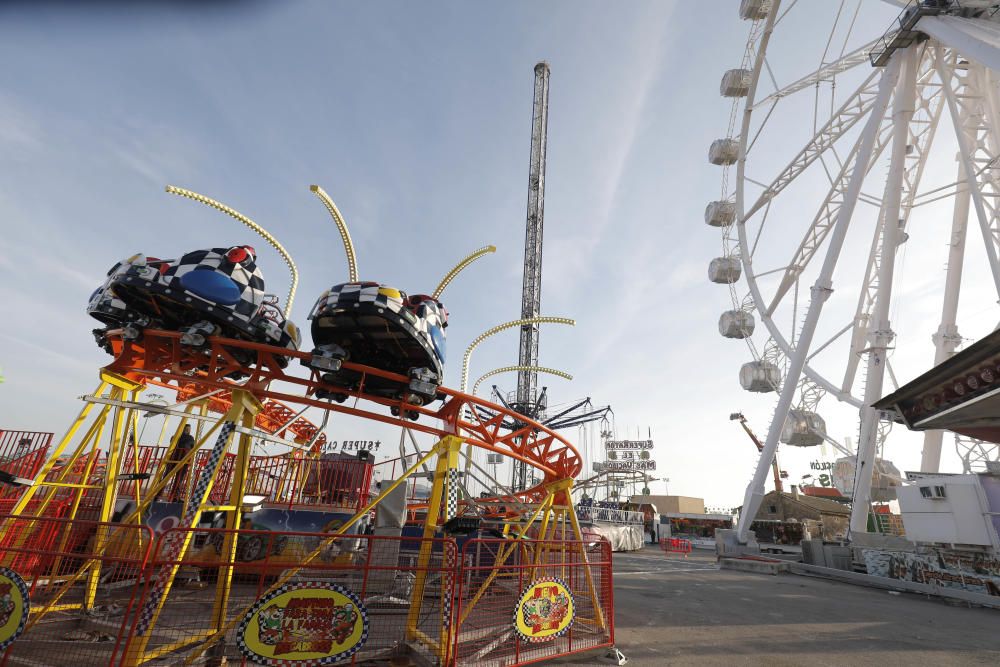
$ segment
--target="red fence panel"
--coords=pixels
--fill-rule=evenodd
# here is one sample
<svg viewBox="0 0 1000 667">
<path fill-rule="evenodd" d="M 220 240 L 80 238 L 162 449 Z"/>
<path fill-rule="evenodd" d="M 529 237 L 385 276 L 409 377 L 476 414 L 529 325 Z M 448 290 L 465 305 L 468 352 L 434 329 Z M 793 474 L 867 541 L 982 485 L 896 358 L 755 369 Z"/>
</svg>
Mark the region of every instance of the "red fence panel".
<svg viewBox="0 0 1000 667">
<path fill-rule="evenodd" d="M 47 458 L 53 436 L 52 432 L 35 432 L 0 429 L 0 470 L 21 478 L 33 479 Z M 18 497 L 21 493 L 21 488 L 4 484 L 0 489 L 0 498 L 7 497 Z"/>
<path fill-rule="evenodd" d="M 614 610 L 612 584 L 612 556 L 610 544 L 604 540 L 591 545 L 585 542 L 500 539 L 471 539 L 464 544 L 459 572 L 458 599 L 455 614 L 455 659 L 457 665 L 522 665 L 614 645 Z"/>
<path fill-rule="evenodd" d="M 692 552 L 692 544 L 689 540 L 678 538 L 660 538 L 660 545 L 662 550 L 667 553 L 680 553 L 686 555 Z"/>
<path fill-rule="evenodd" d="M 151 531 L 145 527 L 46 517 L 0 516 L 0 618 L 19 629 L 0 648 L 0 665 L 45 665 L 49 667 L 104 667 L 113 663 L 116 641 L 144 570 L 153 540 Z M 98 542 L 105 544 L 100 556 L 93 555 Z M 16 625 L 12 617 L 21 619 Z"/>
<path fill-rule="evenodd" d="M 156 664 L 181 664 L 193 654 L 225 659 L 228 665 L 293 664 L 298 660 L 337 656 L 337 664 L 353 664 L 400 659 L 409 654 L 419 653 L 421 663 L 450 665 L 452 642 L 440 640 L 441 630 L 450 626 L 458 548 L 453 540 L 348 534 L 335 538 L 318 533 L 212 529 L 173 529 L 160 535 L 140 593 L 121 634 L 120 664 L 132 664 L 156 658 Z M 236 550 L 246 552 L 246 540 L 258 540 L 263 548 L 253 548 L 257 560 L 227 559 L 227 542 L 236 539 Z M 224 582 L 228 571 L 233 575 L 224 595 L 225 608 L 218 606 L 220 577 Z M 221 642 L 214 638 L 220 620 L 227 628 Z M 179 546 L 189 541 L 186 557 L 178 557 Z M 304 558 L 319 549 L 318 555 L 303 568 Z M 175 581 L 168 591 L 164 584 L 173 576 Z"/>
</svg>

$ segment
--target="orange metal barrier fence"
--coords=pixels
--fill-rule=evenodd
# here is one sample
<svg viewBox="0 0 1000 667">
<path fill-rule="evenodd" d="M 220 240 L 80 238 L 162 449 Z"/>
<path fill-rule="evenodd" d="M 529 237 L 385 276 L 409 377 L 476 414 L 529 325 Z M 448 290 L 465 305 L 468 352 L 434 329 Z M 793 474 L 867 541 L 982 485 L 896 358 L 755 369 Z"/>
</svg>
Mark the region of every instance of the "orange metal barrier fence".
<svg viewBox="0 0 1000 667">
<path fill-rule="evenodd" d="M 35 518 L 0 516 L 3 538 L 0 544 L 0 665 L 44 665 L 48 667 L 98 667 L 112 664 L 121 626 L 145 569 L 154 537 L 147 527 L 45 517 Z"/>
<path fill-rule="evenodd" d="M 458 602 L 455 612 L 455 660 L 457 665 L 523 665 L 612 645 L 614 641 L 614 614 L 611 546 L 606 540 L 591 544 L 583 542 L 498 539 L 473 539 L 464 543 L 458 586 Z"/>
<path fill-rule="evenodd" d="M 213 529 L 171 529 L 156 538 L 148 527 L 46 517 L 0 516 L 0 666 L 23 664 L 69 667 L 125 666 L 218 662 L 235 665 L 347 664 L 399 660 L 435 665 L 522 665 L 614 644 L 611 552 L 609 543 L 480 539 L 467 540 L 460 554 L 454 539 L 361 535 L 332 536 L 316 533 Z M 264 543 L 256 560 L 245 562 L 234 555 L 247 539 Z"/>
<path fill-rule="evenodd" d="M 283 456 L 251 456 L 248 466 L 246 493 L 265 496 L 267 502 L 287 504 L 290 509 L 296 506 L 331 505 L 359 509 L 368 503 L 371 497 L 373 465 L 371 461 L 350 457 L 329 460 L 306 457 L 297 452 Z M 163 446 L 140 445 L 137 453 L 130 448 L 125 451 L 122 468 L 125 472 L 147 475 L 146 480 L 119 482 L 119 493 L 121 497 L 135 498 L 137 485 L 142 491 L 152 486 L 154 473 L 161 464 L 167 448 Z M 171 470 L 176 466 L 180 468 L 176 477 L 166 488 L 160 498 L 166 501 L 182 501 L 192 480 L 197 479 L 208 462 L 211 453 L 209 449 L 201 449 L 196 453 L 192 462 L 184 467 L 171 460 L 165 467 Z M 220 466 L 210 496 L 211 502 L 222 504 L 229 498 L 235 455 L 227 454 Z"/>
<path fill-rule="evenodd" d="M 660 538 L 660 545 L 662 550 L 667 553 L 680 553 L 686 555 L 692 552 L 692 545 L 689 540 L 677 538 Z"/>
<path fill-rule="evenodd" d="M 370 660 L 387 660 L 418 651 L 424 663 L 449 665 L 451 644 L 440 640 L 441 629 L 447 626 L 458 552 L 454 540 L 357 535 L 346 535 L 330 540 L 304 568 L 300 563 L 330 536 L 316 533 L 175 529 L 161 535 L 137 599 L 122 633 L 123 642 L 115 664 L 130 665 L 155 658 L 179 665 L 194 654 L 235 665 L 326 664 L 356 664 Z M 258 561 L 215 558 L 201 562 L 187 558 L 170 558 L 177 545 L 189 539 L 193 549 L 215 544 L 226 554 L 232 540 L 262 539 L 267 545 Z"/>
</svg>

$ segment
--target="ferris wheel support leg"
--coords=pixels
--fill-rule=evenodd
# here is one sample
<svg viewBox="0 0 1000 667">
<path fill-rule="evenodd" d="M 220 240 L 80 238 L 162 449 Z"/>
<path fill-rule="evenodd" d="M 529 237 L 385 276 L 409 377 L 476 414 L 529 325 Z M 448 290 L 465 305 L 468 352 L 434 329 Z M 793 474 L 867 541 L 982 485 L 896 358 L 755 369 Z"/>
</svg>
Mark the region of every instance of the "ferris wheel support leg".
<svg viewBox="0 0 1000 667">
<path fill-rule="evenodd" d="M 864 401 L 861 410 L 861 421 L 850 526 L 850 532 L 866 532 L 871 495 L 871 490 L 877 445 L 877 432 L 880 415 L 871 405 L 881 398 L 886 367 L 887 351 L 895 336 L 889 320 L 895 259 L 899 243 L 899 220 L 910 122 L 913 116 L 916 101 L 917 49 L 910 47 L 892 57 L 901 62 L 902 72 L 897 85 L 892 114 L 893 130 L 890 164 L 883 197 L 882 220 L 882 253 L 878 274 L 878 288 L 875 299 L 872 326 L 869 332 L 869 343 Z"/>
<path fill-rule="evenodd" d="M 934 366 L 940 364 L 953 354 L 961 340 L 956 324 L 957 310 L 962 277 L 967 225 L 970 208 L 970 186 L 961 187 L 968 180 L 963 161 L 959 159 L 957 183 L 957 191 L 955 199 L 941 320 L 939 327 L 933 338 L 935 349 Z M 943 437 L 943 430 L 925 431 L 920 471 L 934 473 L 939 471 Z"/>
<path fill-rule="evenodd" d="M 900 57 L 894 56 L 883 72 L 877 97 L 865 127 L 850 179 L 833 231 L 830 235 L 828 248 L 820 274 L 811 290 L 810 303 L 794 353 L 791 357 L 788 369 L 770 427 L 752 479 L 747 488 L 737 528 L 737 540 L 746 545 L 750 525 L 753 521 L 764 495 L 764 483 L 770 469 L 770 461 L 775 457 L 779 437 L 800 379 L 824 303 L 832 292 L 832 278 L 861 189 L 879 128 L 886 111 L 891 93 L 899 76 Z"/>
<path fill-rule="evenodd" d="M 970 194 L 983 237 L 992 276 L 998 296 L 1000 296 L 1000 259 L 994 239 L 988 208 L 981 187 L 977 169 L 972 156 L 977 150 L 975 135 L 978 128 L 970 127 L 968 122 L 972 111 L 968 107 L 970 103 L 965 97 L 975 97 L 975 95 L 965 95 L 960 105 L 953 89 L 954 74 L 944 68 L 942 49 L 938 49 L 936 55 L 936 67 L 953 122 L 959 149 L 959 158 L 968 177 L 970 186 L 967 190 Z M 978 113 L 984 113 L 984 109 L 978 109 Z"/>
</svg>

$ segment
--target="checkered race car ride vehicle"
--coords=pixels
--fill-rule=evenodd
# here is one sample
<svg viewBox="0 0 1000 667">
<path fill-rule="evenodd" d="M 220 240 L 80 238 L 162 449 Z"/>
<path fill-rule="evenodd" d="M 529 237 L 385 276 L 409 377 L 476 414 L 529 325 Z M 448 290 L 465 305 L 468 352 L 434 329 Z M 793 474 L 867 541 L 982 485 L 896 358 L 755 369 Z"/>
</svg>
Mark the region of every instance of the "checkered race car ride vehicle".
<svg viewBox="0 0 1000 667">
<path fill-rule="evenodd" d="M 360 389 L 361 374 L 340 367 L 343 360 L 407 376 L 409 383 L 403 384 L 372 376 L 365 376 L 363 391 L 368 394 L 402 400 L 413 405 L 424 405 L 435 400 L 443 370 L 448 313 L 440 301 L 428 295 L 407 295 L 402 291 L 374 282 L 350 282 L 334 286 L 319 297 L 310 314 L 312 336 L 315 348 L 307 365 L 320 372 L 325 382 L 352 390 Z M 343 401 L 347 395 L 334 392 L 319 391 L 319 397 Z M 417 413 L 410 411 L 405 414 L 412 419 L 417 419 Z"/>
<path fill-rule="evenodd" d="M 100 347 L 112 352 L 105 333 L 110 329 L 121 328 L 126 339 L 138 339 L 143 328 L 150 327 L 183 332 L 182 345 L 203 346 L 207 337 L 216 335 L 297 350 L 300 343 L 300 334 L 296 325 L 285 317 L 277 305 L 277 297 L 265 293 L 263 277 L 256 263 L 255 251 L 250 245 L 192 251 L 175 260 L 163 260 L 139 254 L 117 263 L 108 271 L 106 282 L 92 294 L 87 309 L 89 314 L 107 326 L 93 331 Z M 279 363 L 287 365 L 287 357 L 278 357 Z"/>
</svg>

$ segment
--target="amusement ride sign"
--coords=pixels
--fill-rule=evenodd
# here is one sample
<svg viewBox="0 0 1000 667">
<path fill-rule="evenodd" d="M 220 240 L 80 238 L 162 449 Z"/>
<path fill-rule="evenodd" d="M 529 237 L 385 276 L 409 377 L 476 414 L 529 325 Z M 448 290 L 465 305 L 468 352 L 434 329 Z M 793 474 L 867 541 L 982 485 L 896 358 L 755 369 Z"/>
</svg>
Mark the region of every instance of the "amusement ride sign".
<svg viewBox="0 0 1000 667">
<path fill-rule="evenodd" d="M 30 609 L 30 603 L 26 584 L 18 574 L 9 568 L 0 568 L 0 650 L 6 649 L 24 630 Z"/>
<path fill-rule="evenodd" d="M 654 445 L 652 439 L 645 440 L 608 440 L 604 443 L 608 460 L 602 464 L 603 470 L 617 472 L 644 471 L 652 471 L 656 469 L 656 464 L 650 455 Z"/>
<path fill-rule="evenodd" d="M 259 599 L 247 613 L 237 630 L 237 642 L 242 653 L 252 662 L 271 667 L 316 667 L 335 664 L 350 657 L 362 648 L 368 638 L 369 624 L 366 608 L 352 591 L 338 585 L 324 582 L 298 582 L 284 585 Z"/>
<path fill-rule="evenodd" d="M 333 440 L 329 440 L 325 443 L 323 448 L 325 452 L 334 452 L 339 448 L 343 451 L 372 451 L 377 452 L 380 448 L 381 443 L 380 440 L 345 440 L 341 441 Z"/>
<path fill-rule="evenodd" d="M 649 450 L 653 449 L 653 441 L 650 439 L 646 440 L 610 440 L 605 442 L 605 450 Z"/>
<path fill-rule="evenodd" d="M 514 613 L 515 630 L 521 638 L 528 642 L 535 643 L 553 640 L 567 632 L 574 622 L 575 614 L 575 605 L 572 593 L 562 579 L 548 578 L 534 581 L 522 593 Z"/>
</svg>

